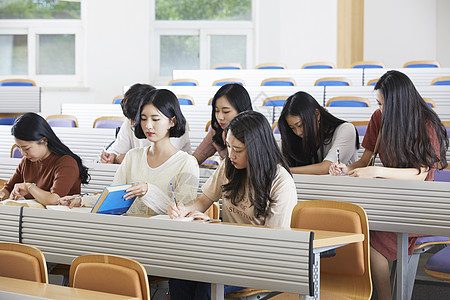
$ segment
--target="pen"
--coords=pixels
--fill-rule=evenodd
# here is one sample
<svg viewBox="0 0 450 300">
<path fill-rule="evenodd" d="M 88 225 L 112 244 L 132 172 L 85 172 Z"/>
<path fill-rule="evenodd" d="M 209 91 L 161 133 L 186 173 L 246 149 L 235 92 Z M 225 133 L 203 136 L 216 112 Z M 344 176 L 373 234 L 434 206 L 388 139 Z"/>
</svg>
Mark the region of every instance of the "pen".
<svg viewBox="0 0 450 300">
<path fill-rule="evenodd" d="M 172 183 L 170 183 L 172 193 L 174 201 L 176 206 L 178 206 L 177 201 L 175 195 L 174 188 Z"/>
<path fill-rule="evenodd" d="M 339 164 L 341 163 L 340 158 L 340 150 L 338 147 L 336 150 L 337 158 L 337 160 Z"/>
<path fill-rule="evenodd" d="M 107 161 L 108 163 L 109 161 L 109 153 L 106 152 L 106 148 L 107 147 L 103 146 L 103 152 L 106 153 Z"/>
</svg>

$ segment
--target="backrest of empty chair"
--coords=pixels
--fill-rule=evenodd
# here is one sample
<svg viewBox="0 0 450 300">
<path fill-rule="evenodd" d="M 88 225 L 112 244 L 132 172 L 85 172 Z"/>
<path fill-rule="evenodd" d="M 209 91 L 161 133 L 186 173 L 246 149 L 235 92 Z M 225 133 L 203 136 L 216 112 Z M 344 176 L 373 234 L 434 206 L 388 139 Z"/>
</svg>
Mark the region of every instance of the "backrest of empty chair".
<svg viewBox="0 0 450 300">
<path fill-rule="evenodd" d="M 194 101 L 192 97 L 188 95 L 176 95 L 178 99 L 180 105 L 194 105 Z"/>
<path fill-rule="evenodd" d="M 287 96 L 271 96 L 273 97 L 269 97 L 263 100 L 263 106 L 283 106 L 286 101 L 286 99 L 289 97 Z"/>
<path fill-rule="evenodd" d="M 216 70 L 240 70 L 242 69 L 242 65 L 238 63 L 223 63 L 221 64 L 217 64 L 213 66 L 213 69 Z"/>
<path fill-rule="evenodd" d="M 108 255 L 83 255 L 75 259 L 71 264 L 70 271 L 69 286 L 79 288 L 103 292 L 128 296 L 146 300 L 150 298 L 149 294 L 147 274 L 144 268 L 139 262 L 123 257 Z"/>
<path fill-rule="evenodd" d="M 334 68 L 334 64 L 327 62 L 314 62 L 310 63 L 307 63 L 302 66 L 302 69 L 332 69 Z"/>
<path fill-rule="evenodd" d="M 450 170 L 446 169 L 441 170 L 437 169 L 434 174 L 434 181 L 446 182 L 450 182 Z"/>
<path fill-rule="evenodd" d="M 316 79 L 315 86 L 350 86 L 351 84 L 350 80 L 346 79 L 347 78 L 335 77 L 328 77 L 324 78 L 321 78 L 317 80 Z"/>
<path fill-rule="evenodd" d="M 367 86 L 375 86 L 379 79 L 378 78 L 374 78 L 376 79 L 373 79 L 367 82 Z"/>
<path fill-rule="evenodd" d="M 13 158 L 22 158 L 23 156 L 19 148 L 15 145 L 13 145 L 11 149 L 11 153 L 10 157 Z"/>
<path fill-rule="evenodd" d="M 369 107 L 370 105 L 368 98 L 349 96 L 341 96 L 339 97 L 333 97 L 328 100 L 326 104 L 327 107 Z"/>
<path fill-rule="evenodd" d="M 385 68 L 385 66 L 383 63 L 374 61 L 360 61 L 352 64 L 352 68 L 364 68 L 362 69 L 369 68 Z"/>
<path fill-rule="evenodd" d="M 123 117 L 118 117 L 113 116 L 109 117 L 103 117 L 97 118 L 94 122 L 93 127 L 96 128 L 114 128 L 121 127 L 123 123 L 124 119 Z"/>
<path fill-rule="evenodd" d="M 439 62 L 430 60 L 420 60 L 418 61 L 414 61 L 406 62 L 403 67 L 406 68 L 439 68 L 440 66 Z"/>
<path fill-rule="evenodd" d="M 367 130 L 367 128 L 369 121 L 352 121 L 351 123 L 353 124 L 358 132 L 359 137 L 360 136 L 364 136 Z"/>
<path fill-rule="evenodd" d="M 294 79 L 290 78 L 269 78 L 265 79 L 261 82 L 261 86 L 295 86 L 296 84 Z"/>
<path fill-rule="evenodd" d="M 286 65 L 279 63 L 263 63 L 256 66 L 255 69 L 286 69 Z"/>
<path fill-rule="evenodd" d="M 17 119 L 15 118 L 0 118 L 0 125 L 13 125 L 15 120 Z"/>
<path fill-rule="evenodd" d="M 51 115 L 46 117 L 47 122 L 48 122 L 51 127 L 78 127 L 77 117 L 70 115 Z"/>
<path fill-rule="evenodd" d="M 35 247 L 23 244 L 13 243 L 0 243 L 0 276 L 33 281 L 43 283 L 48 283 L 48 278 L 45 258 L 41 251 Z"/>
<path fill-rule="evenodd" d="M 25 79 L 8 79 L 0 81 L 0 86 L 36 86 L 36 84 L 33 80 Z"/>
<path fill-rule="evenodd" d="M 222 79 L 214 81 L 212 85 L 215 86 L 221 86 L 232 83 L 240 84 L 240 85 L 244 86 L 245 84 L 243 80 L 235 78 L 229 78 L 227 79 Z"/>
<path fill-rule="evenodd" d="M 171 86 L 198 86 L 198 82 L 197 80 L 189 79 L 175 79 L 177 80 L 173 80 L 169 81 L 168 85 Z"/>
<path fill-rule="evenodd" d="M 119 95 L 117 96 L 113 99 L 112 104 L 120 104 L 122 100 L 124 97 L 123 95 Z"/>
<path fill-rule="evenodd" d="M 442 77 L 439 77 L 432 80 L 431 85 L 450 85 L 450 76 L 446 76 Z"/>
</svg>

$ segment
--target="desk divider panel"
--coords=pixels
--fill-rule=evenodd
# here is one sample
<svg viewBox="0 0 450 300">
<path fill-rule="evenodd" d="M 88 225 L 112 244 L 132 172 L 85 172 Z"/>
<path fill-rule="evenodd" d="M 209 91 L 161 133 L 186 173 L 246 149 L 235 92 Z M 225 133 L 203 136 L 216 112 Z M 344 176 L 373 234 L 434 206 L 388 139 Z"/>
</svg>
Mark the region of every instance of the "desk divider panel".
<svg viewBox="0 0 450 300">
<path fill-rule="evenodd" d="M 0 205 L 0 215 L 1 213 L 0 222 L 0 242 L 6 242 L 19 243 L 20 227 L 20 215 L 21 207 L 13 206 Z"/>
<path fill-rule="evenodd" d="M 450 184 L 445 182 L 438 182 L 403 180 L 392 180 L 368 178 L 353 178 L 346 176 L 324 176 L 294 174 L 294 179 L 296 184 L 298 200 L 330 200 L 351 202 L 360 205 L 365 209 L 368 216 L 370 230 L 380 230 L 397 232 L 440 235 L 448 236 L 450 232 Z"/>
<path fill-rule="evenodd" d="M 41 110 L 41 91 L 40 87 L 34 86 L 0 86 L 0 113 L 17 113 L 34 112 L 39 113 Z"/>
<path fill-rule="evenodd" d="M 59 211 L 54 211 L 25 208 L 23 222 L 23 243 L 35 246 L 42 250 L 48 261 L 69 264 L 77 256 L 92 253 L 101 253 L 125 256 L 136 260 L 143 264 L 149 274 L 167 277 L 276 290 L 308 295 L 310 290 L 310 262 L 312 237 L 310 232 L 225 224 L 211 224 L 177 221 L 156 217 L 152 218 L 130 217 Z"/>
</svg>

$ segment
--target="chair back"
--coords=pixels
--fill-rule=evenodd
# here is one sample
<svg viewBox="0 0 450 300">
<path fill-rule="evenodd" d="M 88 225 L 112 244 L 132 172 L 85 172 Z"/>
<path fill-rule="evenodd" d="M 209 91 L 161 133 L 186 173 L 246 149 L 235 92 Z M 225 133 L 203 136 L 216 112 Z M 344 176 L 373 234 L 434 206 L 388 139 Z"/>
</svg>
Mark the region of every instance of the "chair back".
<svg viewBox="0 0 450 300">
<path fill-rule="evenodd" d="M 324 78 L 317 79 L 314 85 L 317 86 L 350 86 L 351 84 L 350 80 L 340 77 L 328 77 Z"/>
<path fill-rule="evenodd" d="M 205 214 L 209 216 L 212 219 L 219 219 L 220 215 L 220 210 L 219 203 L 217 202 L 213 202 L 213 203 L 205 212 Z"/>
<path fill-rule="evenodd" d="M 313 230 L 319 230 L 334 231 L 352 233 L 363 233 L 365 238 L 363 242 L 353 243 L 336 249 L 336 256 L 321 260 L 321 289 L 348 297 L 352 299 L 370 299 L 372 290 L 369 255 L 369 238 L 368 221 L 367 216 L 363 208 L 355 204 L 339 201 L 317 200 L 299 202 L 295 207 L 292 214 L 291 224 L 291 228 L 297 228 Z"/>
<path fill-rule="evenodd" d="M 23 156 L 20 150 L 17 146 L 17 145 L 14 144 L 11 148 L 11 152 L 10 157 L 13 158 L 22 158 Z"/>
<path fill-rule="evenodd" d="M 197 80 L 191 79 L 176 79 L 174 80 L 170 80 L 168 84 L 168 86 L 197 86 L 199 85 Z"/>
<path fill-rule="evenodd" d="M 77 119 L 75 116 L 67 115 L 51 115 L 46 117 L 47 122 L 48 122 L 51 127 L 78 127 L 78 124 Z"/>
<path fill-rule="evenodd" d="M 122 100 L 124 97 L 124 95 L 119 95 L 115 97 L 114 98 L 112 102 L 112 104 L 120 104 Z"/>
<path fill-rule="evenodd" d="M 435 108 L 436 106 L 436 104 L 432 99 L 428 98 L 423 98 L 424 101 L 428 104 L 430 108 Z"/>
<path fill-rule="evenodd" d="M 121 295 L 137 298 L 145 300 L 150 299 L 147 274 L 145 268 L 138 262 L 128 258 L 110 255 L 93 255 L 85 255 L 77 257 L 71 264 L 69 278 L 69 286 L 71 287 Z"/>
<path fill-rule="evenodd" d="M 326 103 L 326 107 L 369 107 L 370 105 L 369 101 L 367 98 L 351 96 L 342 96 L 338 97 L 333 97 L 329 99 Z"/>
<path fill-rule="evenodd" d="M 261 86 L 295 86 L 296 84 L 295 80 L 291 78 L 266 78 L 268 79 L 264 79 L 261 83 Z"/>
<path fill-rule="evenodd" d="M 272 125 L 272 132 L 275 134 L 280 134 L 280 131 L 278 125 L 278 121 L 275 121 Z"/>
<path fill-rule="evenodd" d="M 436 168 L 434 175 L 434 181 L 446 182 L 450 182 L 450 170 L 446 169 L 441 170 L 437 169 Z"/>
<path fill-rule="evenodd" d="M 333 64 L 329 62 L 310 62 L 312 63 L 307 63 L 302 66 L 302 69 L 333 69 L 335 68 L 334 64 Z"/>
<path fill-rule="evenodd" d="M 213 66 L 213 69 L 216 70 L 240 70 L 242 69 L 242 65 L 238 63 L 223 63 L 221 64 L 217 64 Z"/>
<path fill-rule="evenodd" d="M 6 117 L 8 118 L 1 118 L 0 121 L 0 125 L 13 125 L 16 119 L 17 118 L 12 118 Z"/>
<path fill-rule="evenodd" d="M 205 132 L 209 132 L 210 131 L 212 127 L 211 124 L 211 120 L 209 120 L 206 124 L 205 128 Z"/>
<path fill-rule="evenodd" d="M 385 68 L 385 66 L 382 62 L 372 61 L 360 61 L 352 64 L 352 68 L 364 68 L 362 69 L 369 68 Z"/>
<path fill-rule="evenodd" d="M 447 133 L 447 134 L 450 138 L 450 121 L 442 121 L 443 124 L 446 129 Z"/>
<path fill-rule="evenodd" d="M 442 77 L 439 77 L 432 80 L 431 85 L 450 85 L 450 76 L 446 76 Z"/>
<path fill-rule="evenodd" d="M 358 132 L 359 137 L 360 136 L 364 136 L 367 130 L 367 128 L 369 121 L 352 121 L 351 123 L 353 124 Z"/>
<path fill-rule="evenodd" d="M 255 69 L 287 69 L 286 65 L 285 64 L 277 63 L 263 63 L 256 66 Z"/>
<path fill-rule="evenodd" d="M 367 86 L 375 86 L 379 79 L 380 78 L 376 78 L 374 79 L 373 79 L 367 82 Z"/>
<path fill-rule="evenodd" d="M 405 63 L 403 67 L 406 68 L 439 68 L 440 66 L 439 62 L 431 60 L 419 60 L 417 61 L 410 61 Z"/>
<path fill-rule="evenodd" d="M 243 80 L 235 78 L 229 78 L 227 79 L 222 79 L 214 81 L 212 85 L 215 86 L 221 86 L 232 83 L 240 84 L 240 85 L 244 86 L 245 84 Z"/>
<path fill-rule="evenodd" d="M 263 106 L 280 106 L 282 107 L 286 101 L 286 98 L 287 100 L 288 96 L 273 96 L 266 98 L 263 102 Z"/>
<path fill-rule="evenodd" d="M 1 80 L 0 82 L 0 86 L 36 86 L 36 84 L 33 80 L 27 79 L 8 79 L 4 80 Z"/>
<path fill-rule="evenodd" d="M 43 283 L 48 283 L 48 279 L 46 261 L 44 255 L 38 248 L 24 244 L 0 242 L 0 276 L 32 281 Z"/>
<path fill-rule="evenodd" d="M 188 95 L 176 95 L 178 99 L 180 105 L 194 105 L 194 101 L 192 97 Z"/>
<path fill-rule="evenodd" d="M 113 116 L 103 116 L 105 117 L 100 117 L 94 120 L 93 127 L 94 128 L 114 128 L 121 127 L 123 123 L 124 119 L 123 117 Z"/>
</svg>

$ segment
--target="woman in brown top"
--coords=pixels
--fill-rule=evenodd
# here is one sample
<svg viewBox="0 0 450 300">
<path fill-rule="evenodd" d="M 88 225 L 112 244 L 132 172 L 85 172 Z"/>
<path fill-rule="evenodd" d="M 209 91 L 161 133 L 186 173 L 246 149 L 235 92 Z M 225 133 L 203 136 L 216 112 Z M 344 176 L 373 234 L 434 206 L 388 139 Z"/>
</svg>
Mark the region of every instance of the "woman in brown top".
<svg viewBox="0 0 450 300">
<path fill-rule="evenodd" d="M 209 157 L 218 152 L 222 159 L 226 157 L 227 151 L 223 137 L 223 130 L 234 117 L 240 112 L 248 110 L 252 110 L 252 106 L 250 96 L 244 87 L 238 84 L 226 84 L 219 89 L 214 96 L 211 104 L 212 108 L 211 123 L 211 129 L 193 154 L 200 165 Z"/>
<path fill-rule="evenodd" d="M 23 159 L 19 164 L 15 172 L 10 179 L 0 191 L 0 200 L 9 199 L 7 198 L 16 200 L 22 197 L 29 199 L 34 199 L 44 205 L 57 204 L 60 197 L 76 194 L 80 194 L 81 183 L 88 183 L 90 177 L 88 173 L 88 169 L 82 164 L 80 157 L 75 154 L 65 145 L 61 142 L 45 119 L 34 113 L 26 113 L 18 118 L 12 126 L 11 132 L 15 139 L 15 143 L 23 155 Z"/>
</svg>

